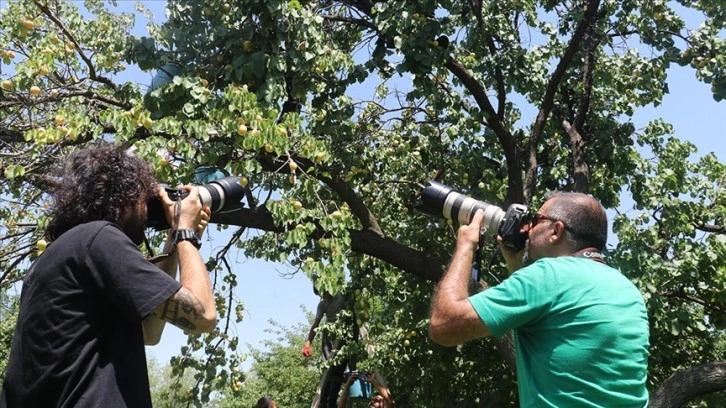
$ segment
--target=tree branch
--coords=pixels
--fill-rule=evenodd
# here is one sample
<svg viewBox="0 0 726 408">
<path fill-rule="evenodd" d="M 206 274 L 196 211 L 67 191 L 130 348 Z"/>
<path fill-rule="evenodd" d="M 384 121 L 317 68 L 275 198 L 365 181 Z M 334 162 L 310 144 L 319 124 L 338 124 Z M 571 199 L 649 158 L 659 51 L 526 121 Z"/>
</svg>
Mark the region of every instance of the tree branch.
<svg viewBox="0 0 726 408">
<path fill-rule="evenodd" d="M 580 96 L 578 103 L 574 125 L 575 129 L 582 134 L 586 118 L 589 110 L 593 85 L 593 68 L 595 65 L 595 54 L 594 49 L 597 43 L 592 37 L 593 30 L 594 26 L 589 26 L 584 39 L 584 52 L 585 52 L 582 70 L 582 80 L 583 90 Z"/>
<path fill-rule="evenodd" d="M 568 120 L 562 120 L 562 126 L 570 138 L 569 144 L 572 152 L 573 173 L 574 183 L 574 191 L 577 192 L 587 193 L 589 190 L 589 168 L 585 158 L 585 143 L 582 137 L 576 128 L 570 124 Z"/>
<path fill-rule="evenodd" d="M 486 93 L 486 89 L 457 61 L 450 57 L 446 62 L 446 66 L 462 83 L 472 95 L 480 108 L 485 114 L 487 118 L 486 125 L 492 129 L 497 136 L 498 140 L 504 151 L 506 159 L 508 174 L 508 196 L 506 202 L 524 202 L 522 184 L 521 167 L 518 158 L 518 153 L 516 144 L 512 135 L 505 127 L 491 104 Z"/>
<path fill-rule="evenodd" d="M 681 371 L 674 373 L 654 392 L 650 394 L 649 408 L 677 408 L 682 406 L 687 402 L 696 398 L 707 394 L 726 390 L 726 361 L 720 361 L 700 365 Z"/>
<path fill-rule="evenodd" d="M 349 17 L 344 17 L 332 15 L 326 15 L 322 17 L 329 21 L 340 22 L 352 24 L 370 29 L 376 32 L 379 32 L 377 27 L 372 23 L 367 20 Z"/>
<path fill-rule="evenodd" d="M 680 287 L 678 291 L 673 291 L 661 292 L 660 295 L 666 297 L 673 298 L 677 298 L 689 301 L 700 305 L 707 309 L 717 312 L 726 316 L 726 310 L 717 305 L 707 302 L 703 300 L 687 294 L 684 287 Z"/>
<path fill-rule="evenodd" d="M 704 232 L 722 234 L 726 233 L 726 226 L 717 225 L 709 224 L 703 224 L 698 226 L 697 225 L 697 229 Z"/>
<path fill-rule="evenodd" d="M 376 218 L 358 195 L 346 182 L 339 178 L 331 177 L 325 177 L 319 174 L 314 176 L 329 187 L 341 197 L 348 205 L 355 216 L 361 221 L 363 228 L 383 237 L 384 234 Z M 263 169 L 269 171 L 276 171 L 286 163 L 289 159 L 286 155 L 276 158 L 269 154 L 261 153 L 256 156 L 257 161 L 261 164 Z M 300 157 L 295 157 L 294 160 L 301 165 L 300 168 L 307 168 L 314 167 L 314 163 L 308 159 Z"/>
<path fill-rule="evenodd" d="M 131 105 L 127 102 L 120 101 L 116 99 L 102 95 L 89 89 L 78 89 L 74 90 L 70 90 L 56 96 L 51 96 L 49 95 L 41 99 L 34 98 L 31 103 L 34 105 L 39 105 L 45 103 L 56 103 L 62 99 L 81 96 L 91 100 L 98 101 L 108 105 L 115 106 L 127 110 L 131 109 Z M 27 104 L 24 100 L 18 99 L 7 99 L 3 101 L 0 101 L 0 109 L 4 109 L 19 106 L 26 106 Z"/>
<path fill-rule="evenodd" d="M 686 37 L 679 33 L 668 30 L 664 30 L 657 29 L 653 31 L 657 33 L 666 34 L 679 38 L 689 45 L 691 45 L 691 42 L 688 37 Z M 623 37 L 634 34 L 643 35 L 639 30 L 630 30 L 628 31 L 608 34 L 608 37 L 611 38 Z"/>
<path fill-rule="evenodd" d="M 525 196 L 528 198 L 532 196 L 536 190 L 537 178 L 537 169 L 536 148 L 542 139 L 547 119 L 554 105 L 554 97 L 568 67 L 580 47 L 581 42 L 586 33 L 595 22 L 598 15 L 599 0 L 589 0 L 584 7 L 585 8 L 582 20 L 579 23 L 565 51 L 549 81 L 544 95 L 542 100 L 540 109 L 534 123 L 531 137 L 529 141 L 527 166 L 525 178 Z"/>
<path fill-rule="evenodd" d="M 498 98 L 497 116 L 500 120 L 504 120 L 505 109 L 506 105 L 506 90 L 505 85 L 504 76 L 500 67 L 497 64 L 495 67 L 495 78 L 497 86 L 497 100 Z M 496 54 L 498 51 L 495 44 L 493 39 L 490 35 L 486 35 L 486 41 L 489 51 L 492 55 Z"/>
<path fill-rule="evenodd" d="M 350 247 L 353 251 L 375 257 L 403 270 L 428 281 L 438 281 L 443 274 L 446 263 L 442 258 L 429 252 L 415 250 L 387 237 L 368 229 L 366 230 L 349 230 L 352 242 Z M 244 208 L 228 212 L 212 214 L 210 222 L 247 227 L 272 232 L 283 232 L 287 228 L 275 225 L 272 215 L 264 206 L 253 209 Z"/>
<path fill-rule="evenodd" d="M 53 13 L 48 7 L 37 0 L 34 0 L 34 4 L 55 24 L 74 45 L 80 57 L 89 69 L 89 78 L 95 81 L 105 84 L 113 89 L 117 88 L 116 84 L 108 78 L 98 75 L 97 74 L 92 61 L 86 56 L 78 42 L 73 35 L 57 17 Z"/>
<path fill-rule="evenodd" d="M 17 131 L 10 129 L 4 128 L 0 128 L 0 141 L 7 143 L 21 143 L 25 142 L 24 137 L 22 132 Z"/>
</svg>

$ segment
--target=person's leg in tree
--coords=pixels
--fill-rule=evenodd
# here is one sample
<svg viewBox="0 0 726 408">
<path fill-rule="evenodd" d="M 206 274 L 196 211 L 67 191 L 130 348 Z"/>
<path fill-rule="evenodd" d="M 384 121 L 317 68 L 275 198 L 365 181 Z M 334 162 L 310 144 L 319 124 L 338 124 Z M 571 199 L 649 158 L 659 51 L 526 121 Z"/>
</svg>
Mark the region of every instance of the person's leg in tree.
<svg viewBox="0 0 726 408">
<path fill-rule="evenodd" d="M 330 367 L 328 370 L 327 379 L 321 391 L 321 402 L 320 406 L 326 408 L 332 407 L 333 408 L 337 408 L 337 393 L 339 392 L 340 386 L 336 388 L 333 384 L 337 381 L 330 381 L 335 379 L 334 367 Z M 333 342 L 329 335 L 324 330 L 321 345 L 323 358 L 327 360 L 331 357 L 333 350 Z M 331 400 L 333 401 L 333 405 L 331 405 Z"/>
<path fill-rule="evenodd" d="M 322 345 L 322 355 L 325 360 L 329 359 L 333 351 L 333 341 L 327 333 L 323 332 L 322 342 L 321 347 Z"/>
<path fill-rule="evenodd" d="M 327 396 L 327 402 L 326 404 L 327 408 L 337 408 L 338 404 L 338 396 L 344 380 L 344 373 L 347 366 L 346 362 L 341 364 L 331 367 L 329 373 L 328 380 L 326 385 L 327 389 L 327 394 L 322 394 Z"/>
<path fill-rule="evenodd" d="M 325 383 L 321 391 L 321 397 L 319 407 L 324 408 L 329 408 L 329 398 L 330 400 L 329 394 L 331 382 L 329 378 L 328 379 Z"/>
</svg>

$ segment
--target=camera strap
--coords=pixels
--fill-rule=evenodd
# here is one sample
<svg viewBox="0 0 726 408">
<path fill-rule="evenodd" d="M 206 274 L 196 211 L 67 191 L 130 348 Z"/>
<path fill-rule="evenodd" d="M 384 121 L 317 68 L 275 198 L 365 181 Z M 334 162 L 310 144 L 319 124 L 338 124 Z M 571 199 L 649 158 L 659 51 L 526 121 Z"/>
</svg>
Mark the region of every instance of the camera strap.
<svg viewBox="0 0 726 408">
<path fill-rule="evenodd" d="M 173 250 L 167 253 L 163 253 L 155 256 L 153 254 L 153 250 L 148 242 L 148 239 L 145 238 L 144 242 L 147 249 L 152 256 L 146 259 L 149 263 L 155 264 L 160 262 L 168 258 L 173 252 Z"/>
<path fill-rule="evenodd" d="M 593 247 L 588 247 L 574 253 L 570 256 L 585 258 L 590 259 L 594 261 L 602 263 L 606 263 L 604 255 L 600 251 Z"/>
<path fill-rule="evenodd" d="M 471 273 L 471 278 L 472 282 L 476 282 L 479 280 L 480 272 L 482 269 L 482 256 L 483 248 L 482 244 L 483 236 L 480 236 L 479 241 L 475 250 L 475 260 L 472 266 Z"/>
<path fill-rule="evenodd" d="M 475 283 L 479 281 L 481 273 L 483 270 L 482 260 L 484 249 L 482 243 L 484 240 L 484 236 L 482 235 L 475 251 L 475 258 L 474 262 L 472 266 L 471 275 L 471 281 Z M 501 249 L 497 248 L 496 252 L 492 256 L 489 261 L 486 271 L 497 283 L 502 283 L 497 276 L 492 273 L 492 268 L 497 256 L 501 253 Z"/>
<path fill-rule="evenodd" d="M 155 256 L 153 249 L 150 244 L 147 237 L 144 235 L 144 243 L 148 251 L 151 256 L 146 259 L 149 263 L 156 264 L 166 259 L 172 255 L 175 251 L 176 243 L 174 243 L 168 252 L 160 254 Z M 182 198 L 178 197 L 176 201 L 175 214 L 175 225 L 179 226 L 179 222 L 181 214 Z"/>
</svg>

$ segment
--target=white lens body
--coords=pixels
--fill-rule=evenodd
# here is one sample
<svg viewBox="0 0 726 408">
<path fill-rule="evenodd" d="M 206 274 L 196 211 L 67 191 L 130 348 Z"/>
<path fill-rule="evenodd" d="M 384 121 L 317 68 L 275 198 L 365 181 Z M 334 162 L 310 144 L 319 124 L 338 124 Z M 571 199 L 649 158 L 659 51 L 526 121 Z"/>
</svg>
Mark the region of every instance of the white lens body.
<svg viewBox="0 0 726 408">
<path fill-rule="evenodd" d="M 452 191 L 446 198 L 443 208 L 443 216 L 447 219 L 456 219 L 460 224 L 465 225 L 470 223 L 476 211 L 480 209 L 484 211 L 484 218 L 482 222 L 482 228 L 487 235 L 496 235 L 501 221 L 505 214 L 501 208 Z"/>
<path fill-rule="evenodd" d="M 217 184 L 209 184 L 199 188 L 199 197 L 201 202 L 203 206 L 210 207 L 212 212 L 216 212 L 220 210 L 224 207 L 225 201 L 225 194 L 222 188 Z M 218 198 L 219 202 L 214 205 L 214 198 Z"/>
</svg>

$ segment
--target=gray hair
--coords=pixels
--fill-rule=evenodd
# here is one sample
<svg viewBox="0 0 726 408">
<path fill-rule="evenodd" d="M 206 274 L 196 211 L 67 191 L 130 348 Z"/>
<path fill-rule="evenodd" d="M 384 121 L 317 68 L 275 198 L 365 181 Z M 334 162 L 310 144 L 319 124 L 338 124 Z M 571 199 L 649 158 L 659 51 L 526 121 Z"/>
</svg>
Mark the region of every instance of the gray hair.
<svg viewBox="0 0 726 408">
<path fill-rule="evenodd" d="M 587 194 L 571 192 L 551 192 L 546 194 L 545 201 L 551 203 L 547 215 L 564 223 L 566 230 L 565 238 L 572 251 L 577 251 L 589 247 L 594 247 L 601 251 L 604 250 L 607 240 L 608 221 L 604 207 L 598 200 Z"/>
</svg>

